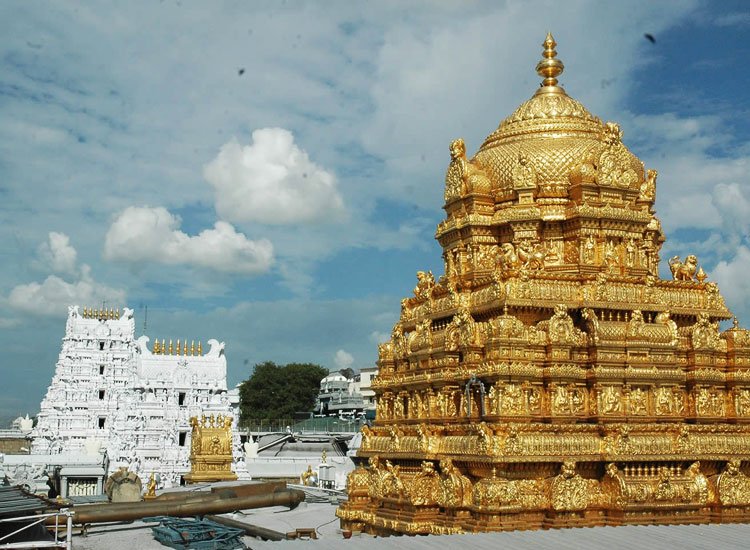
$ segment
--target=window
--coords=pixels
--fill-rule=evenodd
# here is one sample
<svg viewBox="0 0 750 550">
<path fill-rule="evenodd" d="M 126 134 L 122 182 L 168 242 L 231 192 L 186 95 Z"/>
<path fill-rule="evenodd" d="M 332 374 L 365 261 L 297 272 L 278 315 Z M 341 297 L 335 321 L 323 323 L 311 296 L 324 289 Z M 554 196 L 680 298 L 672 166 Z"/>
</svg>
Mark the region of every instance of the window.
<svg viewBox="0 0 750 550">
<path fill-rule="evenodd" d="M 99 429 L 104 429 L 105 427 L 105 425 L 106 417 L 99 417 L 98 420 L 98 425 Z"/>
<path fill-rule="evenodd" d="M 105 396 L 105 390 L 99 390 L 99 400 L 104 400 Z"/>
<path fill-rule="evenodd" d="M 105 373 L 105 365 L 100 365 L 99 369 L 99 373 L 100 375 L 104 375 Z"/>
<path fill-rule="evenodd" d="M 185 392 L 180 392 L 178 395 L 178 404 L 179 406 L 183 406 L 184 404 L 186 395 Z"/>
<path fill-rule="evenodd" d="M 104 342 L 100 342 L 99 344 L 99 348 L 100 350 L 104 350 Z"/>
<path fill-rule="evenodd" d="M 186 442 L 186 438 L 187 432 L 179 432 L 179 445 L 180 447 L 184 447 Z"/>
</svg>

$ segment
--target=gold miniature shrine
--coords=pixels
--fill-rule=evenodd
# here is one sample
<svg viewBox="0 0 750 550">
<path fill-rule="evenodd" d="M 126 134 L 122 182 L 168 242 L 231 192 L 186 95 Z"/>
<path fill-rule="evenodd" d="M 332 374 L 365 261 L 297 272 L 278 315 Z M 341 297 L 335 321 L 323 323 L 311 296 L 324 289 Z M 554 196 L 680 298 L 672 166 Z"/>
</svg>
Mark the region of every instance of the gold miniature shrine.
<svg viewBox="0 0 750 550">
<path fill-rule="evenodd" d="M 491 134 L 470 161 L 462 138 L 452 142 L 445 186 L 445 218 L 435 234 L 444 251 L 445 274 L 436 281 L 431 272 L 418 272 L 414 296 L 402 300 L 400 319 L 379 351 L 379 375 L 372 383 L 377 399 L 377 417 L 372 428 L 364 427 L 359 455 L 369 462 L 348 476 L 349 500 L 337 510 L 343 528 L 378 533 L 445 533 L 632 523 L 685 523 L 750 520 L 750 332 L 737 326 L 720 333 L 719 321 L 732 318 L 716 284 L 707 280 L 694 255 L 669 259 L 673 281 L 658 278 L 659 251 L 665 239 L 653 209 L 657 172 L 645 167 L 624 145 L 618 124 L 600 121 L 556 84 L 563 68 L 548 34 L 537 70 L 544 79 L 541 87 Z"/>
<path fill-rule="evenodd" d="M 232 481 L 237 479 L 236 474 L 230 469 L 233 461 L 232 450 L 232 418 L 219 414 L 216 418 L 212 413 L 209 418 L 204 414 L 201 418 L 191 417 L 190 421 L 192 428 L 190 462 L 192 471 L 183 477 L 187 483 L 194 483 L 214 481 Z"/>
</svg>

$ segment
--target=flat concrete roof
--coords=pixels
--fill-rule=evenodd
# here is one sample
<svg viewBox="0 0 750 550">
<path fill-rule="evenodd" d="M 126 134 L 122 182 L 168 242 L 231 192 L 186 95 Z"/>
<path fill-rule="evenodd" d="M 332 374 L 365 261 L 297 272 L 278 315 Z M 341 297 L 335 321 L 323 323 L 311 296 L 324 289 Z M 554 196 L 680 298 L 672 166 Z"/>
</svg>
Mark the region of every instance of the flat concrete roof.
<svg viewBox="0 0 750 550">
<path fill-rule="evenodd" d="M 750 546 L 750 524 L 718 524 L 696 525 L 597 527 L 436 536 L 409 536 L 375 537 L 367 535 L 354 536 L 345 540 L 339 528 L 339 521 L 334 514 L 337 506 L 327 503 L 304 503 L 292 511 L 282 507 L 272 507 L 222 515 L 241 521 L 285 533 L 301 528 L 316 528 L 319 540 L 262 541 L 247 536 L 242 539 L 252 550 L 356 550 L 362 548 L 369 550 L 439 550 L 443 549 L 480 550 L 492 549 L 535 550 L 546 548 L 578 550 L 586 549 L 629 550 L 636 548 L 673 548 L 683 550 L 703 549 L 746 548 Z M 79 550 L 98 550 L 105 548 L 112 550 L 156 550 L 165 548 L 153 538 L 150 527 L 157 524 L 137 521 L 127 524 L 91 525 L 88 537 L 74 536 L 74 549 Z"/>
</svg>

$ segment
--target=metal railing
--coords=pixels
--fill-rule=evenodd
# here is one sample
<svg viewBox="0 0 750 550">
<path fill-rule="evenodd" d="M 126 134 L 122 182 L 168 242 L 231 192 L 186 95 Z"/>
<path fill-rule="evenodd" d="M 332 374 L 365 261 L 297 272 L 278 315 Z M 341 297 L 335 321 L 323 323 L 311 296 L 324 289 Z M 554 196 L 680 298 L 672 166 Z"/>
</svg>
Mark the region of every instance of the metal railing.
<svg viewBox="0 0 750 550">
<path fill-rule="evenodd" d="M 9 522 L 17 522 L 27 520 L 34 520 L 27 524 L 12 532 L 0 537 L 0 549 L 23 548 L 64 548 L 67 550 L 72 550 L 72 522 L 73 512 L 66 508 L 53 513 L 38 515 L 34 515 L 15 517 L 0 519 L 0 523 Z M 29 528 L 41 523 L 45 523 L 49 517 L 55 517 L 54 534 L 54 541 L 25 541 L 22 543 L 1 543 L 5 540 Z M 64 542 L 59 540 L 59 528 L 60 526 L 58 521 L 60 516 L 66 516 L 66 538 Z"/>
<path fill-rule="evenodd" d="M 242 431 L 247 431 L 251 433 L 283 433 L 287 432 L 298 433 L 355 433 L 359 431 L 363 423 L 363 419 L 343 419 L 336 417 L 324 417 L 320 418 L 310 418 L 302 421 L 289 419 L 255 420 L 249 420 L 241 423 L 240 427 Z"/>
</svg>

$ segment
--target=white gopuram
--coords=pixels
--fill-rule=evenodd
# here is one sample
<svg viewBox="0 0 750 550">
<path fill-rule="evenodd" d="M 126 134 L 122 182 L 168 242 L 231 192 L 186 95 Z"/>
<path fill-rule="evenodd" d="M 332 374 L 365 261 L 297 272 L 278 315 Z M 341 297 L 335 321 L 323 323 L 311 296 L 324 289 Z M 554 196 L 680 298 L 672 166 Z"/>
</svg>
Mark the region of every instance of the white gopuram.
<svg viewBox="0 0 750 550">
<path fill-rule="evenodd" d="M 52 381 L 42 402 L 37 424 L 32 434 L 32 454 L 91 454 L 107 452 L 110 474 L 125 465 L 145 479 L 153 472 L 160 474 L 163 486 L 178 484 L 181 476 L 189 472 L 191 428 L 189 420 L 191 416 L 219 414 L 237 419 L 237 392 L 227 392 L 224 343 L 209 339 L 210 348 L 204 355 L 201 344 L 157 341 L 150 350 L 148 336 L 134 337 L 135 322 L 132 309 L 125 308 L 121 317 L 118 310 L 89 308 L 80 311 L 77 305 L 69 308 L 64 340 Z M 244 465 L 239 435 L 235 427 L 234 447 L 235 465 L 240 458 L 240 470 Z"/>
</svg>

